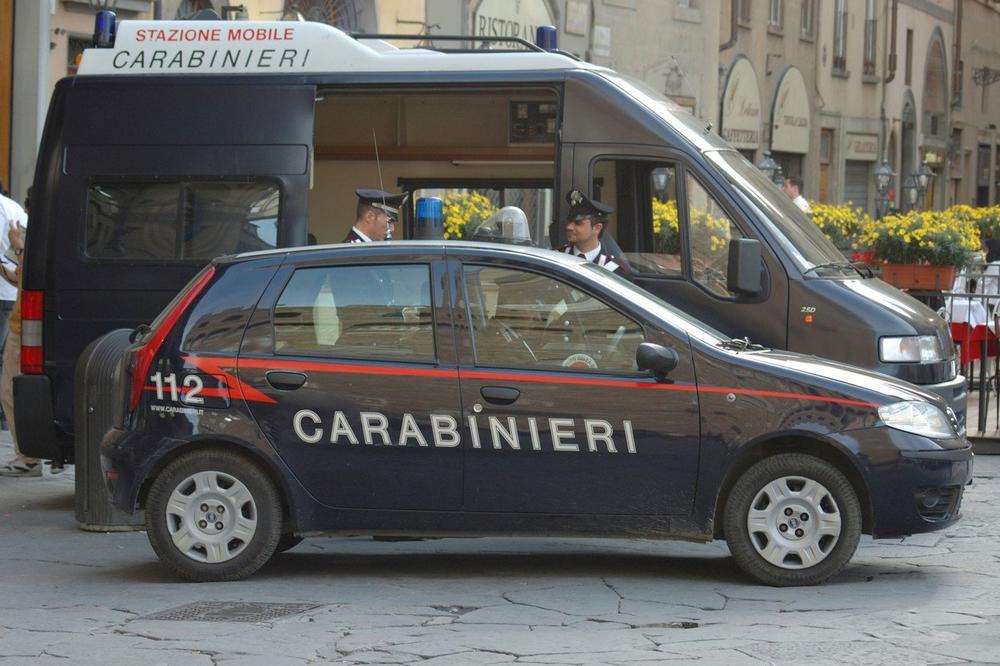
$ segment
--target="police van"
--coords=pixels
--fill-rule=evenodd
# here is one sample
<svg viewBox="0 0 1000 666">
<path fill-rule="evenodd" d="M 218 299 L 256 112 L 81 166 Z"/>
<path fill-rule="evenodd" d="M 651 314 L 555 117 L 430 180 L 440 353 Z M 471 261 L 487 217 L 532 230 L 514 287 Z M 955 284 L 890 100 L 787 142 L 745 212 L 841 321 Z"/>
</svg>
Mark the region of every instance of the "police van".
<svg viewBox="0 0 1000 666">
<path fill-rule="evenodd" d="M 310 233 L 322 243 L 340 241 L 353 224 L 356 187 L 398 188 L 412 193 L 411 202 L 438 197 L 458 211 L 446 227 L 422 226 L 411 208 L 401 236 L 467 238 L 481 210 L 513 205 L 525 211 L 532 243 L 543 248 L 560 244 L 568 206 L 564 195 L 575 188 L 616 208 L 606 231 L 623 250 L 637 284 L 732 337 L 746 337 L 767 346 L 828 357 L 912 382 L 945 398 L 964 424 L 966 390 L 946 323 L 915 300 L 867 274 L 859 274 L 785 196 L 707 126 L 643 84 L 564 54 L 507 39 L 400 48 L 378 38 L 348 35 L 326 25 L 305 22 L 123 21 L 101 14 L 94 47 L 85 51 L 76 76 L 59 81 L 54 91 L 38 157 L 24 274 L 22 372 L 16 380 L 17 427 L 27 454 L 62 461 L 73 457 L 73 366 L 85 345 L 109 330 L 147 323 L 209 259 L 223 254 L 305 244 Z"/>
<path fill-rule="evenodd" d="M 408 241 L 269 251 L 219 259 L 200 272 L 121 357 L 120 383 L 113 391 L 114 425 L 101 444 L 101 461 L 110 495 L 121 511 L 145 510 L 148 538 L 159 557 L 173 572 L 191 580 L 233 580 L 253 574 L 273 555 L 313 535 L 372 535 L 414 537 L 505 535 L 624 536 L 704 540 L 724 537 L 741 569 L 770 585 L 815 585 L 835 575 L 850 560 L 862 533 L 891 538 L 946 527 L 958 519 L 964 485 L 971 479 L 972 451 L 942 398 L 882 374 L 728 338 L 608 270 L 567 254 L 484 243 Z"/>
</svg>

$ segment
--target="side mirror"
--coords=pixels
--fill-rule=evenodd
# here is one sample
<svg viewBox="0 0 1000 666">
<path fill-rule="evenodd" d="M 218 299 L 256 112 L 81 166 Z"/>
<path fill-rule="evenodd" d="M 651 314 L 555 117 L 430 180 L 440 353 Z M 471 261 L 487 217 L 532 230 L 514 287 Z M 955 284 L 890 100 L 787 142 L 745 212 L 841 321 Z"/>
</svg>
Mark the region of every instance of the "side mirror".
<svg viewBox="0 0 1000 666">
<path fill-rule="evenodd" d="M 755 295 L 761 292 L 761 267 L 762 255 L 760 242 L 755 239 L 731 239 L 729 245 L 727 279 L 727 289 L 731 292 L 743 295 Z"/>
<path fill-rule="evenodd" d="M 667 374 L 678 366 L 679 357 L 674 349 L 664 347 L 658 344 L 645 342 L 639 345 L 636 354 L 636 361 L 639 369 L 649 371 L 659 377 Z"/>
</svg>

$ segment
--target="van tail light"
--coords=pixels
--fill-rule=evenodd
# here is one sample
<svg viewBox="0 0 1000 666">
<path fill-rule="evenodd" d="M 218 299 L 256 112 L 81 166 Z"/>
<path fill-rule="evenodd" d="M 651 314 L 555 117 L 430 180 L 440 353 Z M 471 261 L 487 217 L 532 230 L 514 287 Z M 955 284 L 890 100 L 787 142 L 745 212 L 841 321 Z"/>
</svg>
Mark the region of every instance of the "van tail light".
<svg viewBox="0 0 1000 666">
<path fill-rule="evenodd" d="M 134 350 L 131 366 L 131 389 L 128 409 L 133 412 L 139 405 L 146 382 L 150 366 L 163 343 L 178 321 L 208 284 L 214 275 L 216 267 L 210 266 L 193 279 L 189 284 L 168 307 L 168 311 L 154 325 L 142 347 Z"/>
<path fill-rule="evenodd" d="M 43 373 L 43 348 L 42 344 L 43 306 L 43 291 L 33 290 L 21 290 L 21 373 L 35 375 Z"/>
</svg>

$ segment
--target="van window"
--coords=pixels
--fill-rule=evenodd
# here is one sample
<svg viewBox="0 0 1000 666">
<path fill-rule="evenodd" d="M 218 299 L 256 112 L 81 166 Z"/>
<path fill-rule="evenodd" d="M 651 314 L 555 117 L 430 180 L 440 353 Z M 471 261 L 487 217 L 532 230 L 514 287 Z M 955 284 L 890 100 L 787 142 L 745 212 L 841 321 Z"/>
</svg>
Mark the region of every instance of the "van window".
<svg viewBox="0 0 1000 666">
<path fill-rule="evenodd" d="M 89 188 L 85 232 L 85 253 L 88 258 L 165 261 L 209 259 L 219 255 L 276 248 L 281 192 L 275 183 L 186 182 L 164 183 L 119 182 L 94 184 Z"/>
<path fill-rule="evenodd" d="M 633 272 L 643 275 L 677 277 L 682 276 L 682 251 L 681 212 L 678 208 L 676 168 L 673 164 L 639 160 L 606 160 L 595 162 L 592 173 L 592 192 L 597 199 L 617 208 L 610 216 L 605 233 L 614 237 L 623 251 Z"/>
<path fill-rule="evenodd" d="M 276 354 L 315 355 L 373 359 L 393 359 L 428 362 L 435 360 L 435 353 L 429 265 L 368 265 L 298 269 L 280 296 L 274 311 L 274 337 Z"/>
<path fill-rule="evenodd" d="M 693 279 L 715 294 L 727 297 L 734 295 L 727 288 L 729 241 L 734 238 L 742 238 L 742 234 L 714 198 L 689 173 L 686 177 L 686 193 L 688 228 Z"/>
</svg>

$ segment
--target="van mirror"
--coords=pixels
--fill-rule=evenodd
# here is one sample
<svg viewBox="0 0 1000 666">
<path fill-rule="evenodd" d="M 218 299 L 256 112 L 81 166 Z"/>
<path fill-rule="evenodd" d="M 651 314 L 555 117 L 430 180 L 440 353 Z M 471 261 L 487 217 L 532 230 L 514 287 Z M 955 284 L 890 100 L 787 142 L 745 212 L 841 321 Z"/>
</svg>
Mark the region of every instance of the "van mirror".
<svg viewBox="0 0 1000 666">
<path fill-rule="evenodd" d="M 637 369 L 650 371 L 658 377 L 663 376 L 675 369 L 679 362 L 679 356 L 674 349 L 665 347 L 659 344 L 644 342 L 638 346 L 636 354 Z"/>
<path fill-rule="evenodd" d="M 760 241 L 753 239 L 730 239 L 729 246 L 727 280 L 727 288 L 730 292 L 743 295 L 757 295 L 761 290 L 761 264 L 762 258 Z"/>
</svg>

